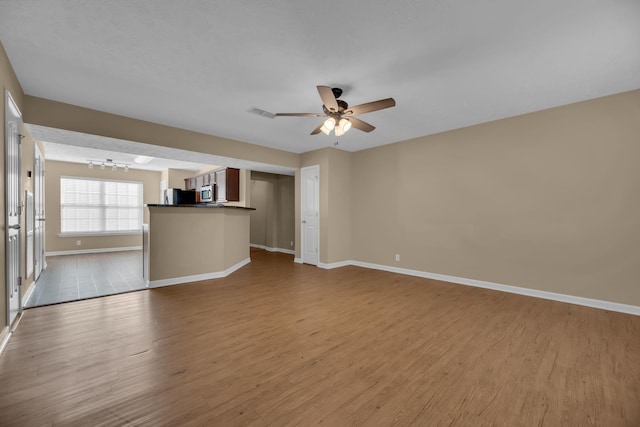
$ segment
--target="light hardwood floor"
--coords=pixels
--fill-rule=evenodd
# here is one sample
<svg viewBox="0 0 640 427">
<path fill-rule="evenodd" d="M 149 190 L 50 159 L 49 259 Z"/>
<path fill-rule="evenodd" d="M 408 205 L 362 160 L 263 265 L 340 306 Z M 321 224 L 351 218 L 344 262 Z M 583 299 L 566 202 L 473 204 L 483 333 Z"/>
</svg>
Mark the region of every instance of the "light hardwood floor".
<svg viewBox="0 0 640 427">
<path fill-rule="evenodd" d="M 296 425 L 541 426 L 640 426 L 640 317 L 355 267 L 326 270 L 292 263 L 292 256 L 252 250 L 252 262 L 227 278 L 118 295 L 27 310 L 0 360 L 0 426 L 79 425 L 187 425 L 234 426 Z"/>
</svg>

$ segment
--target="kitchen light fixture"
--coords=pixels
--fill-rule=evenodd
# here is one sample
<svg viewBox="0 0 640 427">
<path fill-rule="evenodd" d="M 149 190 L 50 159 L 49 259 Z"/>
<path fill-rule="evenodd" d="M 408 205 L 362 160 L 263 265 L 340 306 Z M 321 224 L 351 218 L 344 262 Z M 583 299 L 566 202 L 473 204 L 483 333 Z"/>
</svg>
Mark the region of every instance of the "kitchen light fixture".
<svg viewBox="0 0 640 427">
<path fill-rule="evenodd" d="M 94 167 L 94 164 L 99 164 L 101 170 L 105 170 L 108 166 L 113 170 L 111 171 L 115 171 L 119 168 L 123 168 L 125 172 L 128 172 L 130 164 L 115 161 L 112 159 L 99 160 L 91 159 L 87 159 L 88 163 L 88 168 L 91 169 Z"/>
</svg>

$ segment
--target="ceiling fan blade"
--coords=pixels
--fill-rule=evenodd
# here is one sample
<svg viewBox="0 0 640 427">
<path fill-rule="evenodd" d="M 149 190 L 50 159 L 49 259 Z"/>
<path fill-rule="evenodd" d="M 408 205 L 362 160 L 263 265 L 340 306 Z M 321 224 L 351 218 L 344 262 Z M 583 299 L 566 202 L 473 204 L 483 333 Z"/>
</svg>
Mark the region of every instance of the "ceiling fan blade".
<svg viewBox="0 0 640 427">
<path fill-rule="evenodd" d="M 276 113 L 275 116 L 294 116 L 301 117 L 325 117 L 326 115 L 327 114 L 315 113 Z"/>
<path fill-rule="evenodd" d="M 344 114 L 347 115 L 357 115 L 371 112 L 383 109 L 392 107 L 396 105 L 394 98 L 388 98 L 380 100 L 362 104 L 352 107 L 346 110 Z"/>
<path fill-rule="evenodd" d="M 324 105 L 329 111 L 334 112 L 338 112 L 338 104 L 331 88 L 326 86 L 317 86 L 317 89 Z"/>
<path fill-rule="evenodd" d="M 346 118 L 351 122 L 353 127 L 360 130 L 366 132 L 370 132 L 372 131 L 376 128 L 370 124 L 363 121 L 359 119 L 352 117 Z"/>
<path fill-rule="evenodd" d="M 315 135 L 320 133 L 321 131 L 321 127 L 323 126 L 324 122 L 322 123 L 316 128 L 312 131 L 310 135 Z"/>
</svg>

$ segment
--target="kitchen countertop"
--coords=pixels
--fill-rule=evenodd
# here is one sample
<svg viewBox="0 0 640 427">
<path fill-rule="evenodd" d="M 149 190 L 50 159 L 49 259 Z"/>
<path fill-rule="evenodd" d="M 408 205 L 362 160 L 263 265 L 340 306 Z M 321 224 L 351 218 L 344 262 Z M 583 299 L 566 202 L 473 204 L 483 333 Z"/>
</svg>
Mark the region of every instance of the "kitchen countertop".
<svg viewBox="0 0 640 427">
<path fill-rule="evenodd" d="M 229 206 L 220 204 L 208 203 L 201 203 L 199 204 L 185 204 L 177 205 L 155 204 L 146 204 L 143 206 L 148 207 L 173 208 L 202 208 L 209 209 L 213 208 L 217 209 L 222 208 L 232 209 L 251 210 L 256 210 L 255 208 L 238 206 Z"/>
</svg>

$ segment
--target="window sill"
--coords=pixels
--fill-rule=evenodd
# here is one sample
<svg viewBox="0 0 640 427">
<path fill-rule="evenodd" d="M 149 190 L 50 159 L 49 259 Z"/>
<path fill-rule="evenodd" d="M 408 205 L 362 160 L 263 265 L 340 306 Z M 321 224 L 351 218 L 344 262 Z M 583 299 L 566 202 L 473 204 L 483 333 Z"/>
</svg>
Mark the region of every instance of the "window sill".
<svg viewBox="0 0 640 427">
<path fill-rule="evenodd" d="M 142 229 L 137 230 L 117 232 L 89 232 L 83 233 L 79 232 L 61 233 L 58 234 L 58 237 L 95 237 L 114 236 L 137 235 L 142 233 Z"/>
</svg>

